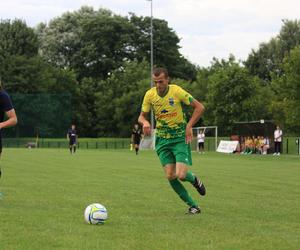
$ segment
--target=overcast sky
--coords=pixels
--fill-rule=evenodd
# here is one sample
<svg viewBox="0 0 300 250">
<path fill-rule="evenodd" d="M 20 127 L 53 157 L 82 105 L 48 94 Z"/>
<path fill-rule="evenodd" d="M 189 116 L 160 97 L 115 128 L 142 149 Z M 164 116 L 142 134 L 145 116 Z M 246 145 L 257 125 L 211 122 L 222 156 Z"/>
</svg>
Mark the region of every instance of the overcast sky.
<svg viewBox="0 0 300 250">
<path fill-rule="evenodd" d="M 267 42 L 272 37 L 278 34 L 282 23 L 282 19 L 300 19 L 300 0 L 181 0 L 153 0 L 153 11 L 154 17 L 166 20 L 181 39 L 181 53 L 192 62 L 202 66 L 209 66 L 213 57 L 220 58 L 227 58 L 230 53 L 234 55 L 239 59 L 245 60 L 253 47 L 255 50 L 261 42 Z M 83 5 L 93 6 L 96 10 L 101 7 L 109 9 L 117 14 L 126 15 L 131 11 L 138 15 L 150 15 L 150 2 L 146 0 L 0 0 L 0 19 L 9 19 L 20 18 L 26 21 L 28 25 L 33 27 L 40 22 L 47 22 L 53 18 L 67 11 L 72 11 L 77 10 Z"/>
</svg>

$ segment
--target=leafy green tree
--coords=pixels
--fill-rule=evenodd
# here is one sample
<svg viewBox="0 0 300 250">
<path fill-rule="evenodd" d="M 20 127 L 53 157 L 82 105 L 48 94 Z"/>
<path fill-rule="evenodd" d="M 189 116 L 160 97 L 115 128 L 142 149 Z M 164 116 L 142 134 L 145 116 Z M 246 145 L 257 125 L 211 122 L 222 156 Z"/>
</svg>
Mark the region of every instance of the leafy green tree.
<svg viewBox="0 0 300 250">
<path fill-rule="evenodd" d="M 30 57 L 36 55 L 38 51 L 38 41 L 33 29 L 29 27 L 21 20 L 17 19 L 13 21 L 8 20 L 4 20 L 0 22 L 0 53 L 1 57 L 6 57 L 9 55 L 20 55 Z"/>
<path fill-rule="evenodd" d="M 76 72 L 79 80 L 85 77 L 90 77 L 100 79 L 106 79 L 112 71 L 121 67 L 126 62 L 134 60 L 142 61 L 145 59 L 150 61 L 150 17 L 139 17 L 133 14 L 129 18 L 113 14 L 111 11 L 103 9 L 95 10 L 90 7 L 82 7 L 79 11 L 65 13 L 60 17 L 56 18 L 49 22 L 49 25 L 41 24 L 37 27 L 37 31 L 41 45 L 41 53 L 48 61 L 57 66 L 72 69 Z M 182 56 L 179 51 L 179 43 L 180 39 L 164 20 L 153 19 L 154 33 L 154 59 L 155 65 L 167 67 L 172 75 L 186 79 L 196 79 L 196 70 L 195 66 Z"/>
<path fill-rule="evenodd" d="M 104 95 L 103 86 L 104 82 L 100 82 L 99 80 L 95 80 L 91 78 L 83 78 L 78 88 L 78 95 L 73 106 L 73 122 L 77 125 L 77 129 L 81 136 L 92 137 L 97 137 L 97 129 L 99 125 L 98 123 L 102 123 L 104 121 L 99 121 L 98 117 L 105 109 L 109 103 L 103 103 L 101 109 L 98 114 L 96 111 L 96 107 L 95 103 L 97 98 L 105 98 L 107 93 Z M 99 93 L 103 93 L 102 97 Z"/>
<path fill-rule="evenodd" d="M 179 50 L 180 48 L 179 44 L 180 40 L 174 30 L 168 26 L 168 23 L 164 20 L 153 18 L 153 53 L 154 65 L 159 66 L 166 67 L 172 77 L 176 78 L 180 78 L 188 80 L 196 80 L 196 69 L 195 65 L 194 65 L 181 55 Z M 149 63 L 150 55 L 150 17 L 141 17 L 131 14 L 129 22 L 133 24 L 135 28 L 135 32 L 133 34 L 132 45 L 134 49 L 135 57 L 137 59 L 140 61 L 146 58 Z"/>
<path fill-rule="evenodd" d="M 248 71 L 237 62 L 233 56 L 231 56 L 228 61 L 224 60 L 219 61 L 215 58 L 214 63 L 211 67 L 212 73 L 208 78 L 207 95 L 204 104 L 206 107 L 206 111 L 204 115 L 205 124 L 208 125 L 217 124 L 220 128 L 220 133 L 226 135 L 231 133 L 234 122 L 239 121 L 250 121 L 268 117 L 267 111 L 267 107 L 263 108 L 265 105 L 261 99 L 262 91 L 259 87 L 259 79 L 251 76 Z M 269 100 L 263 99 L 267 103 Z"/>
<path fill-rule="evenodd" d="M 282 67 L 284 74 L 279 77 L 275 77 L 272 82 L 272 88 L 274 92 L 274 97 L 271 103 L 270 109 L 274 115 L 275 120 L 285 126 L 285 128 L 288 132 L 295 133 L 299 133 L 300 129 L 300 111 L 299 107 L 300 103 L 300 46 L 295 47 L 297 48 L 292 49 L 289 55 L 285 59 Z"/>
<path fill-rule="evenodd" d="M 251 74 L 257 76 L 263 80 L 262 84 L 266 85 L 270 84 L 272 71 L 273 72 L 279 75 L 280 71 L 280 66 L 282 59 L 280 55 L 278 40 L 274 38 L 272 39 L 271 39 L 269 43 L 264 43 L 260 44 L 259 48 L 257 51 L 253 50 L 252 51 L 249 55 L 247 60 L 245 63 L 245 65 L 248 69 Z"/>
<path fill-rule="evenodd" d="M 38 55 L 38 39 L 33 29 L 28 27 L 23 21 L 17 20 L 12 21 L 0 21 L 0 55 L 1 61 L 0 68 L 1 80 L 5 89 L 11 94 L 18 116 L 18 125 L 15 130 L 19 136 L 34 136 L 38 129 L 42 136 L 60 136 L 65 133 L 66 126 L 69 126 L 72 114 L 71 103 L 75 99 L 77 91 L 77 85 L 74 72 L 65 69 L 55 68 Z M 58 117 L 59 113 L 63 117 Z M 7 132 L 9 133 L 13 131 L 13 130 Z"/>
<path fill-rule="evenodd" d="M 187 88 L 196 99 L 202 102 L 205 102 L 207 98 L 208 88 L 209 80 L 209 76 L 213 73 L 211 69 L 208 67 L 206 68 L 198 68 L 197 71 L 197 76 L 195 81 L 191 82 Z"/>
<path fill-rule="evenodd" d="M 0 22 L 0 57 L 3 59 L 0 68 L 1 79 L 5 83 L 5 87 L 9 92 L 20 93 L 36 93 L 60 91 L 74 93 L 74 72 L 69 71 L 56 68 L 45 62 L 43 58 L 38 55 L 38 41 L 37 36 L 32 28 L 30 28 L 22 21 L 16 20 L 14 21 L 4 21 Z"/>
<path fill-rule="evenodd" d="M 290 51 L 297 46 L 300 45 L 300 20 L 288 20 L 284 19 L 283 21 L 283 25 L 278 36 L 279 43 L 282 60 L 289 52 Z"/>
<path fill-rule="evenodd" d="M 127 60 L 131 60 L 133 56 L 131 52 L 131 35 L 135 28 L 129 23 L 127 18 L 112 14 L 109 10 L 101 9 L 95 11 L 89 7 L 83 7 L 79 10 L 74 12 L 69 12 L 65 13 L 60 17 L 53 19 L 48 26 L 40 24 L 37 30 L 41 44 L 41 51 L 43 56 L 50 62 L 57 66 L 72 69 L 77 73 L 77 78 L 80 79 L 91 77 L 97 79 L 106 79 L 111 71 L 120 67 Z"/>
<path fill-rule="evenodd" d="M 111 78 L 112 81 L 116 80 L 123 86 L 118 86 L 117 89 L 122 90 L 116 93 L 116 98 L 114 101 L 114 113 L 113 117 L 116 124 L 117 130 L 121 136 L 131 136 L 131 129 L 134 123 L 136 123 L 140 112 L 143 99 L 146 90 L 150 89 L 150 65 L 145 61 L 140 62 L 135 61 L 125 64 L 123 72 L 118 71 L 114 72 Z"/>
<path fill-rule="evenodd" d="M 125 136 L 130 136 L 130 129 L 135 121 L 136 122 L 140 111 L 140 107 L 144 93 L 148 87 L 150 89 L 150 67 L 148 63 L 144 61 L 140 63 L 135 61 L 125 63 L 124 68 L 114 70 L 106 80 L 95 80 L 91 78 L 84 78 L 80 86 L 80 95 L 79 93 L 80 103 L 77 105 L 76 120 L 82 133 L 87 136 L 96 137 Z"/>
<path fill-rule="evenodd" d="M 300 20 L 283 20 L 283 25 L 281 28 L 280 32 L 276 37 L 271 39 L 268 43 L 262 43 L 257 51 L 253 50 L 249 55 L 247 61 L 246 59 L 245 64 L 251 74 L 259 77 L 264 80 L 263 83 L 266 84 L 270 84 L 273 74 L 279 76 L 283 74 L 281 64 L 286 55 L 288 55 L 291 49 L 292 49 L 300 44 Z"/>
<path fill-rule="evenodd" d="M 38 41 L 33 29 L 28 27 L 23 21 L 17 19 L 13 21 L 7 20 L 0 21 L 0 76 L 3 81 L 6 81 L 10 79 L 10 75 L 14 69 L 12 64 L 21 64 L 25 62 L 27 58 L 37 55 L 38 49 Z"/>
</svg>

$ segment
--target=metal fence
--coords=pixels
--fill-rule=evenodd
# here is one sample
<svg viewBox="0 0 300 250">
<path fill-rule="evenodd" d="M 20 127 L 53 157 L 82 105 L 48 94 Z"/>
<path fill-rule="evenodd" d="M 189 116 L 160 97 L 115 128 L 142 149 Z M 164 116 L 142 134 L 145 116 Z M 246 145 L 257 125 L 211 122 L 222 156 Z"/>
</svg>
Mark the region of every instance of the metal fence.
<svg viewBox="0 0 300 250">
<path fill-rule="evenodd" d="M 2 140 L 3 147 L 10 148 L 35 148 L 33 147 L 42 148 L 68 148 L 69 144 L 67 140 L 63 139 L 40 139 L 37 144 L 34 139 L 26 138 L 6 138 Z M 78 148 L 85 149 L 130 149 L 130 139 L 112 139 L 108 140 L 102 139 L 101 140 L 93 139 L 89 140 L 86 138 L 83 140 L 79 140 L 78 144 Z M 282 150 L 282 154 L 298 154 L 297 137 L 287 137 L 283 139 Z M 207 137 L 205 140 L 205 151 L 215 151 L 215 137 Z M 195 137 L 192 143 L 192 150 L 196 150 L 197 144 Z M 218 138 L 218 144 L 221 139 L 228 140 L 227 137 Z"/>
<path fill-rule="evenodd" d="M 67 148 L 70 146 L 69 145 L 68 141 L 56 140 L 40 140 L 36 143 L 34 140 L 18 139 L 4 139 L 2 145 L 3 143 L 3 147 L 12 148 L 36 148 L 34 147 L 41 148 Z M 130 141 L 129 139 L 127 140 L 121 140 L 97 141 L 93 140 L 89 141 L 83 140 L 85 141 L 79 141 L 77 145 L 78 148 L 89 149 L 123 149 L 130 148 Z"/>
<path fill-rule="evenodd" d="M 5 136 L 13 138 L 14 136 L 19 138 L 36 136 L 45 137 L 61 137 L 65 135 L 72 121 L 72 96 L 68 93 L 59 93 L 54 94 L 48 93 L 31 94 L 11 93 L 11 97 L 18 116 L 18 124 L 12 128 L 5 129 Z M 57 118 L 59 113 L 59 119 Z"/>
</svg>

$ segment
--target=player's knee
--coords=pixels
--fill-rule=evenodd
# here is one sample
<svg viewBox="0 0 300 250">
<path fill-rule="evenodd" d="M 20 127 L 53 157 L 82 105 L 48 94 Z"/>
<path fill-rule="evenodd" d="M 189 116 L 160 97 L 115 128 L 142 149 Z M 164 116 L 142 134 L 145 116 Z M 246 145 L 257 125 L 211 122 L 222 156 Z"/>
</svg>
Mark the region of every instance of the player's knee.
<svg viewBox="0 0 300 250">
<path fill-rule="evenodd" d="M 169 180 L 173 180 L 177 178 L 175 174 L 171 173 L 167 173 L 166 176 L 167 179 Z"/>
<path fill-rule="evenodd" d="M 178 173 L 177 176 L 178 179 L 182 181 L 186 180 L 185 179 L 185 175 L 187 174 L 183 173 Z"/>
</svg>

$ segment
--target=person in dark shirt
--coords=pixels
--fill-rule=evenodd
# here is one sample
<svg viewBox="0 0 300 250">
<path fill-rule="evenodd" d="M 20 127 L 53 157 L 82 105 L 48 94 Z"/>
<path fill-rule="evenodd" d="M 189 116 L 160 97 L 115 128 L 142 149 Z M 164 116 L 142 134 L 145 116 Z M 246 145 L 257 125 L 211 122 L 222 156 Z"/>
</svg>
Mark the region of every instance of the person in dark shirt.
<svg viewBox="0 0 300 250">
<path fill-rule="evenodd" d="M 134 143 L 134 147 L 135 149 L 136 155 L 138 154 L 140 142 L 143 136 L 142 131 L 139 125 L 137 124 L 135 124 L 133 129 L 132 131 L 131 140 L 133 145 Z"/>
<path fill-rule="evenodd" d="M 11 98 L 10 97 L 6 91 L 2 88 L 1 81 L 0 83 L 0 156 L 1 158 L 2 150 L 2 130 L 5 128 L 13 126 L 17 124 L 17 118 L 15 110 L 12 104 Z M 0 167 L 0 179 L 2 174 L 1 169 L 1 165 Z M 1 192 L 0 194 L 1 196 Z"/>
<path fill-rule="evenodd" d="M 68 129 L 67 138 L 69 141 L 69 149 L 71 154 L 72 154 L 72 150 L 74 154 L 76 152 L 77 140 L 77 135 L 74 123 L 69 130 Z"/>
</svg>

